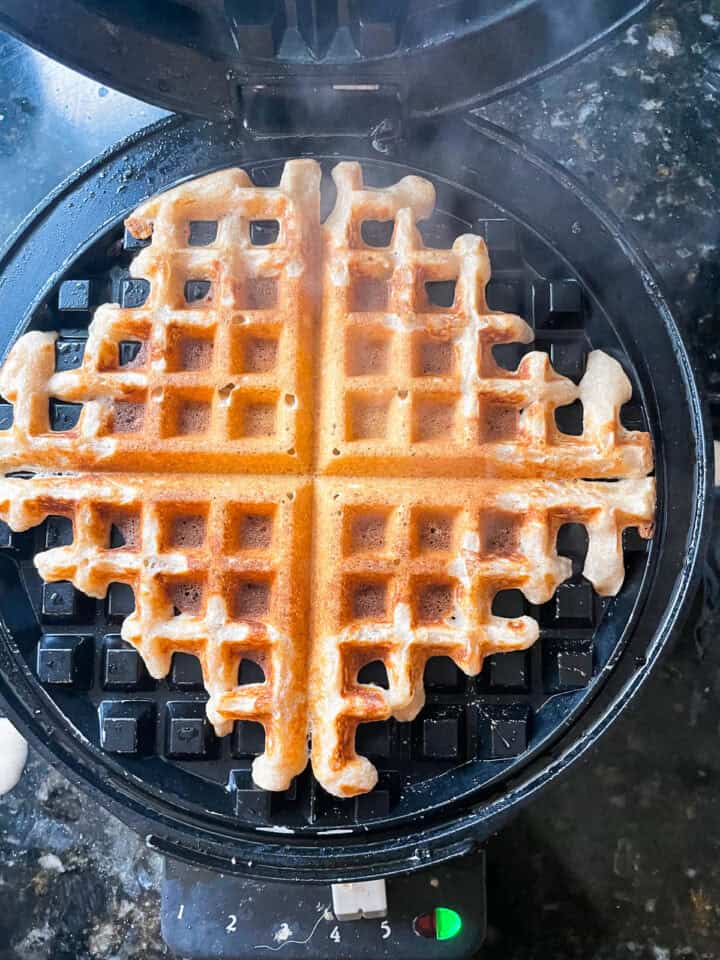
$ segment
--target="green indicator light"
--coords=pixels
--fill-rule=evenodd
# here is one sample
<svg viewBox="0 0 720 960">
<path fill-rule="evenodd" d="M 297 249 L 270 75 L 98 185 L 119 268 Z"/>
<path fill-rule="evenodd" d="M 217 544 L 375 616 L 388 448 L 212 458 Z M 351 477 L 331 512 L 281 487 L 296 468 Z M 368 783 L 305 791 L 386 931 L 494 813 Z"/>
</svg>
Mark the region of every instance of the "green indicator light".
<svg viewBox="0 0 720 960">
<path fill-rule="evenodd" d="M 458 913 L 453 909 L 442 907 L 437 907 L 434 912 L 435 916 L 436 940 L 441 941 L 448 940 L 453 938 L 459 934 L 462 928 L 462 919 Z"/>
</svg>

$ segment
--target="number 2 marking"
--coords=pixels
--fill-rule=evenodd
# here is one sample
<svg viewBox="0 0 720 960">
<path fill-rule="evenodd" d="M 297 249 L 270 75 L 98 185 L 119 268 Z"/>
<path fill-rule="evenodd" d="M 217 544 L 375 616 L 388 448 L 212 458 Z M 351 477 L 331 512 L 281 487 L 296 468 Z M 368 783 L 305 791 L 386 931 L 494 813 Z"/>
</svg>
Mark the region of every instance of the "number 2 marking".
<svg viewBox="0 0 720 960">
<path fill-rule="evenodd" d="M 390 924 L 386 921 L 382 921 L 380 925 L 382 939 L 384 940 L 388 939 L 391 935 L 391 929 Z"/>
<path fill-rule="evenodd" d="M 341 940 L 340 932 L 338 926 L 335 926 L 329 935 L 331 940 L 338 944 Z"/>
<path fill-rule="evenodd" d="M 183 918 L 184 912 L 184 904 L 180 904 L 178 912 L 177 915 L 177 919 L 180 920 Z"/>
<path fill-rule="evenodd" d="M 237 928 L 237 915 L 228 914 L 229 922 L 224 930 L 228 933 L 236 932 Z"/>
</svg>

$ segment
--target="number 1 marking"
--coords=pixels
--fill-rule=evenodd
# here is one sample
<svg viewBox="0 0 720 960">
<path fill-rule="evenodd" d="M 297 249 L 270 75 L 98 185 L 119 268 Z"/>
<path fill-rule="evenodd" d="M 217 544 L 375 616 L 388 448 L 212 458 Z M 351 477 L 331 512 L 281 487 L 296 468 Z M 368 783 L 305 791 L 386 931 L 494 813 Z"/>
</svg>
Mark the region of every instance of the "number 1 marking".
<svg viewBox="0 0 720 960">
<path fill-rule="evenodd" d="M 177 915 L 177 919 L 180 920 L 183 918 L 184 912 L 184 904 L 181 904 L 178 911 Z"/>
</svg>

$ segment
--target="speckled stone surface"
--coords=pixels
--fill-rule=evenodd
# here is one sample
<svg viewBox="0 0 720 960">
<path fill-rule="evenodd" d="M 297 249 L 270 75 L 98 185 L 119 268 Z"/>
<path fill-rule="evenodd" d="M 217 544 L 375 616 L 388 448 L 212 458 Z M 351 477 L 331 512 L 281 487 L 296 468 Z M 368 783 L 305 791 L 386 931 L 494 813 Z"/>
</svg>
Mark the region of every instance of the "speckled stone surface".
<svg viewBox="0 0 720 960">
<path fill-rule="evenodd" d="M 639 697 L 597 747 L 563 781 L 551 787 L 489 845 L 489 937 L 483 956 L 491 960 L 605 960 L 671 960 L 720 957 L 720 645 L 720 609 L 707 611 L 699 628 L 697 604 L 691 621 Z M 720 342 L 718 242 L 720 235 L 720 0 L 667 2 L 599 50 L 528 89 L 480 111 L 542 149 L 586 182 L 617 214 L 657 266 L 686 331 L 708 356 Z M 135 835 L 33 755 L 20 785 L 0 802 L 0 960 L 84 960 L 88 958 L 158 958 L 166 955 L 159 932 L 158 910 L 161 863 Z M 56 182 L 111 141 L 162 114 L 68 73 L 0 35 L 0 238 Z"/>
</svg>

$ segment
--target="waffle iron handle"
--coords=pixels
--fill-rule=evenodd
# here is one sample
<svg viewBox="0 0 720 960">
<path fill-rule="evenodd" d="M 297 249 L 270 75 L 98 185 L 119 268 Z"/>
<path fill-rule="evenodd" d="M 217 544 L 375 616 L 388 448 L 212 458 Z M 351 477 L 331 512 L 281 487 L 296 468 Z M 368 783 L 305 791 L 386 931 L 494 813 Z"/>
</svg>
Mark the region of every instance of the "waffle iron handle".
<svg viewBox="0 0 720 960">
<path fill-rule="evenodd" d="M 191 960 L 250 960 L 279 953 L 283 960 L 334 960 L 363 960 L 439 958 L 462 960 L 475 956 L 486 936 L 485 851 L 478 851 L 410 874 L 349 884 L 282 882 L 218 873 L 166 857 L 160 918 L 163 936 L 173 955 Z"/>
</svg>

